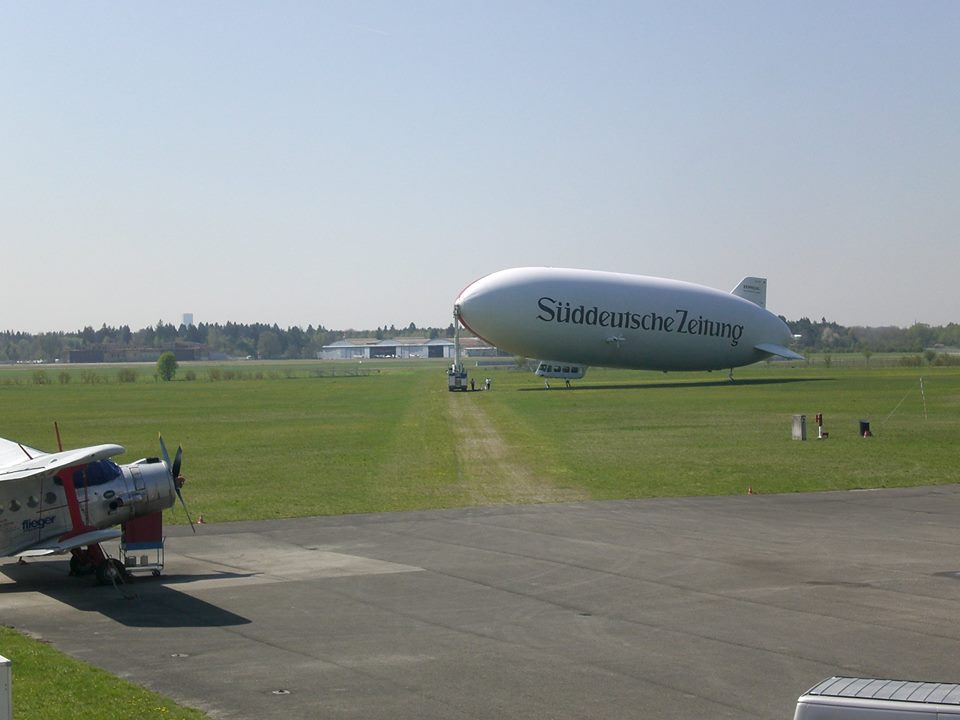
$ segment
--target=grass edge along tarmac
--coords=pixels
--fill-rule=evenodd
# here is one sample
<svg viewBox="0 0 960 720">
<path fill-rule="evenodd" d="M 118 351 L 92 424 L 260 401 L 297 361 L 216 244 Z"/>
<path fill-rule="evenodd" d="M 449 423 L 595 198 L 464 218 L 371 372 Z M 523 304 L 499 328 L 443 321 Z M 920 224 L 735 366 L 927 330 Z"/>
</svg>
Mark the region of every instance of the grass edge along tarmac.
<svg viewBox="0 0 960 720">
<path fill-rule="evenodd" d="M 158 694 L 66 655 L 43 642 L 29 637 L 8 626 L 0 625 L 0 654 L 11 661 L 13 706 L 13 720 L 73 720 L 78 717 L 87 720 L 138 720 L 142 718 L 160 717 L 172 720 L 198 720 L 208 717 L 199 710 L 183 707 Z"/>
</svg>

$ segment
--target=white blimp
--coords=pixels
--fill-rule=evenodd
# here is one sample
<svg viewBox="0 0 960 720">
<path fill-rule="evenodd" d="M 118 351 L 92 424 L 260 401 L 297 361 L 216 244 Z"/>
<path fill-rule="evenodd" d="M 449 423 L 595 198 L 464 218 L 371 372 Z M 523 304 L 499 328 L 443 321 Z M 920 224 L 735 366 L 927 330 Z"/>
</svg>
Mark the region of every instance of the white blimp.
<svg viewBox="0 0 960 720">
<path fill-rule="evenodd" d="M 520 356 L 540 359 L 537 375 L 569 379 L 582 377 L 587 366 L 673 371 L 733 369 L 775 356 L 800 361 L 804 357 L 788 348 L 792 335 L 786 323 L 766 309 L 766 278 L 747 277 L 730 293 L 687 282 L 639 275 L 578 269 L 528 267 L 502 270 L 470 283 L 456 298 L 454 314 L 465 328 L 494 346 Z"/>
</svg>

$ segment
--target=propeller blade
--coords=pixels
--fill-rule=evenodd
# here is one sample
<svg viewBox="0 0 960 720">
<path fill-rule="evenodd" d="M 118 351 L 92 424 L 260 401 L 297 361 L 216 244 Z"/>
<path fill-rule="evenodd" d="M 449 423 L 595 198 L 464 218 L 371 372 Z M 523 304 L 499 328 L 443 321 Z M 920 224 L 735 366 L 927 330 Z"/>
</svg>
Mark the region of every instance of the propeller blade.
<svg viewBox="0 0 960 720">
<path fill-rule="evenodd" d="M 179 475 L 182 462 L 182 453 L 183 455 L 182 447 L 178 446 L 171 472 L 171 473 L 175 480 Z"/>
<path fill-rule="evenodd" d="M 180 500 L 182 506 L 191 528 L 192 532 L 196 535 L 196 529 L 188 510 L 187 506 L 181 493 L 179 487 L 177 487 L 177 494 Z"/>
<path fill-rule="evenodd" d="M 175 457 L 172 463 L 161 434 L 160 441 L 161 451 L 164 463 L 170 475 L 177 496 L 180 501 L 193 533 L 196 534 L 196 529 L 182 494 L 180 484 L 178 481 L 182 464 L 182 446 L 178 446 Z"/>
<path fill-rule="evenodd" d="M 159 435 L 159 441 L 161 449 L 161 453 L 163 461 L 169 472 L 171 467 L 170 457 L 162 437 L 162 435 Z"/>
</svg>

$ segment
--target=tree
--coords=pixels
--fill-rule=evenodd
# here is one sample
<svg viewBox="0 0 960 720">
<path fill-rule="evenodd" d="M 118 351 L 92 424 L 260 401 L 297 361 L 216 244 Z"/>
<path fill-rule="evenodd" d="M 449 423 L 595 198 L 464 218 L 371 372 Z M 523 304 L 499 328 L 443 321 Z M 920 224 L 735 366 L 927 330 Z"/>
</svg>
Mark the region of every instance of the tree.
<svg viewBox="0 0 960 720">
<path fill-rule="evenodd" d="M 270 359 L 278 357 L 281 351 L 281 344 L 277 333 L 272 330 L 265 330 L 260 333 L 258 340 L 257 351 L 258 359 Z"/>
<path fill-rule="evenodd" d="M 178 363 L 173 352 L 167 351 L 160 355 L 157 364 L 157 370 L 159 375 L 163 380 L 168 381 L 173 380 L 178 367 Z"/>
</svg>

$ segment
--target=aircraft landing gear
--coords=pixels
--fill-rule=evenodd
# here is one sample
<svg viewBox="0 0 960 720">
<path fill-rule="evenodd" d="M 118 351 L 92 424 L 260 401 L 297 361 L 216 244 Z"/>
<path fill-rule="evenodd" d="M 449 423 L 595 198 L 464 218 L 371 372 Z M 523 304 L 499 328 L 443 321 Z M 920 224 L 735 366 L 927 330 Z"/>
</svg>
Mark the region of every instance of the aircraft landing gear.
<svg viewBox="0 0 960 720">
<path fill-rule="evenodd" d="M 117 559 L 107 557 L 99 545 L 95 544 L 84 548 L 75 548 L 71 550 L 70 571 L 70 576 L 81 576 L 95 573 L 98 584 L 105 585 L 126 583 L 129 579 L 129 575 L 123 564 Z"/>
<path fill-rule="evenodd" d="M 128 574 L 122 563 L 118 560 L 114 558 L 108 558 L 96 568 L 96 572 L 98 584 L 105 585 L 115 585 L 127 582 L 129 578 Z"/>
<path fill-rule="evenodd" d="M 94 545 L 90 546 L 71 549 L 70 568 L 70 576 L 81 576 L 90 574 L 96 571 L 99 565 L 105 561 L 106 557 L 99 545 Z"/>
<path fill-rule="evenodd" d="M 76 553 L 71 555 L 70 562 L 70 576 L 80 576 L 92 573 L 96 568 L 84 554 Z"/>
</svg>

